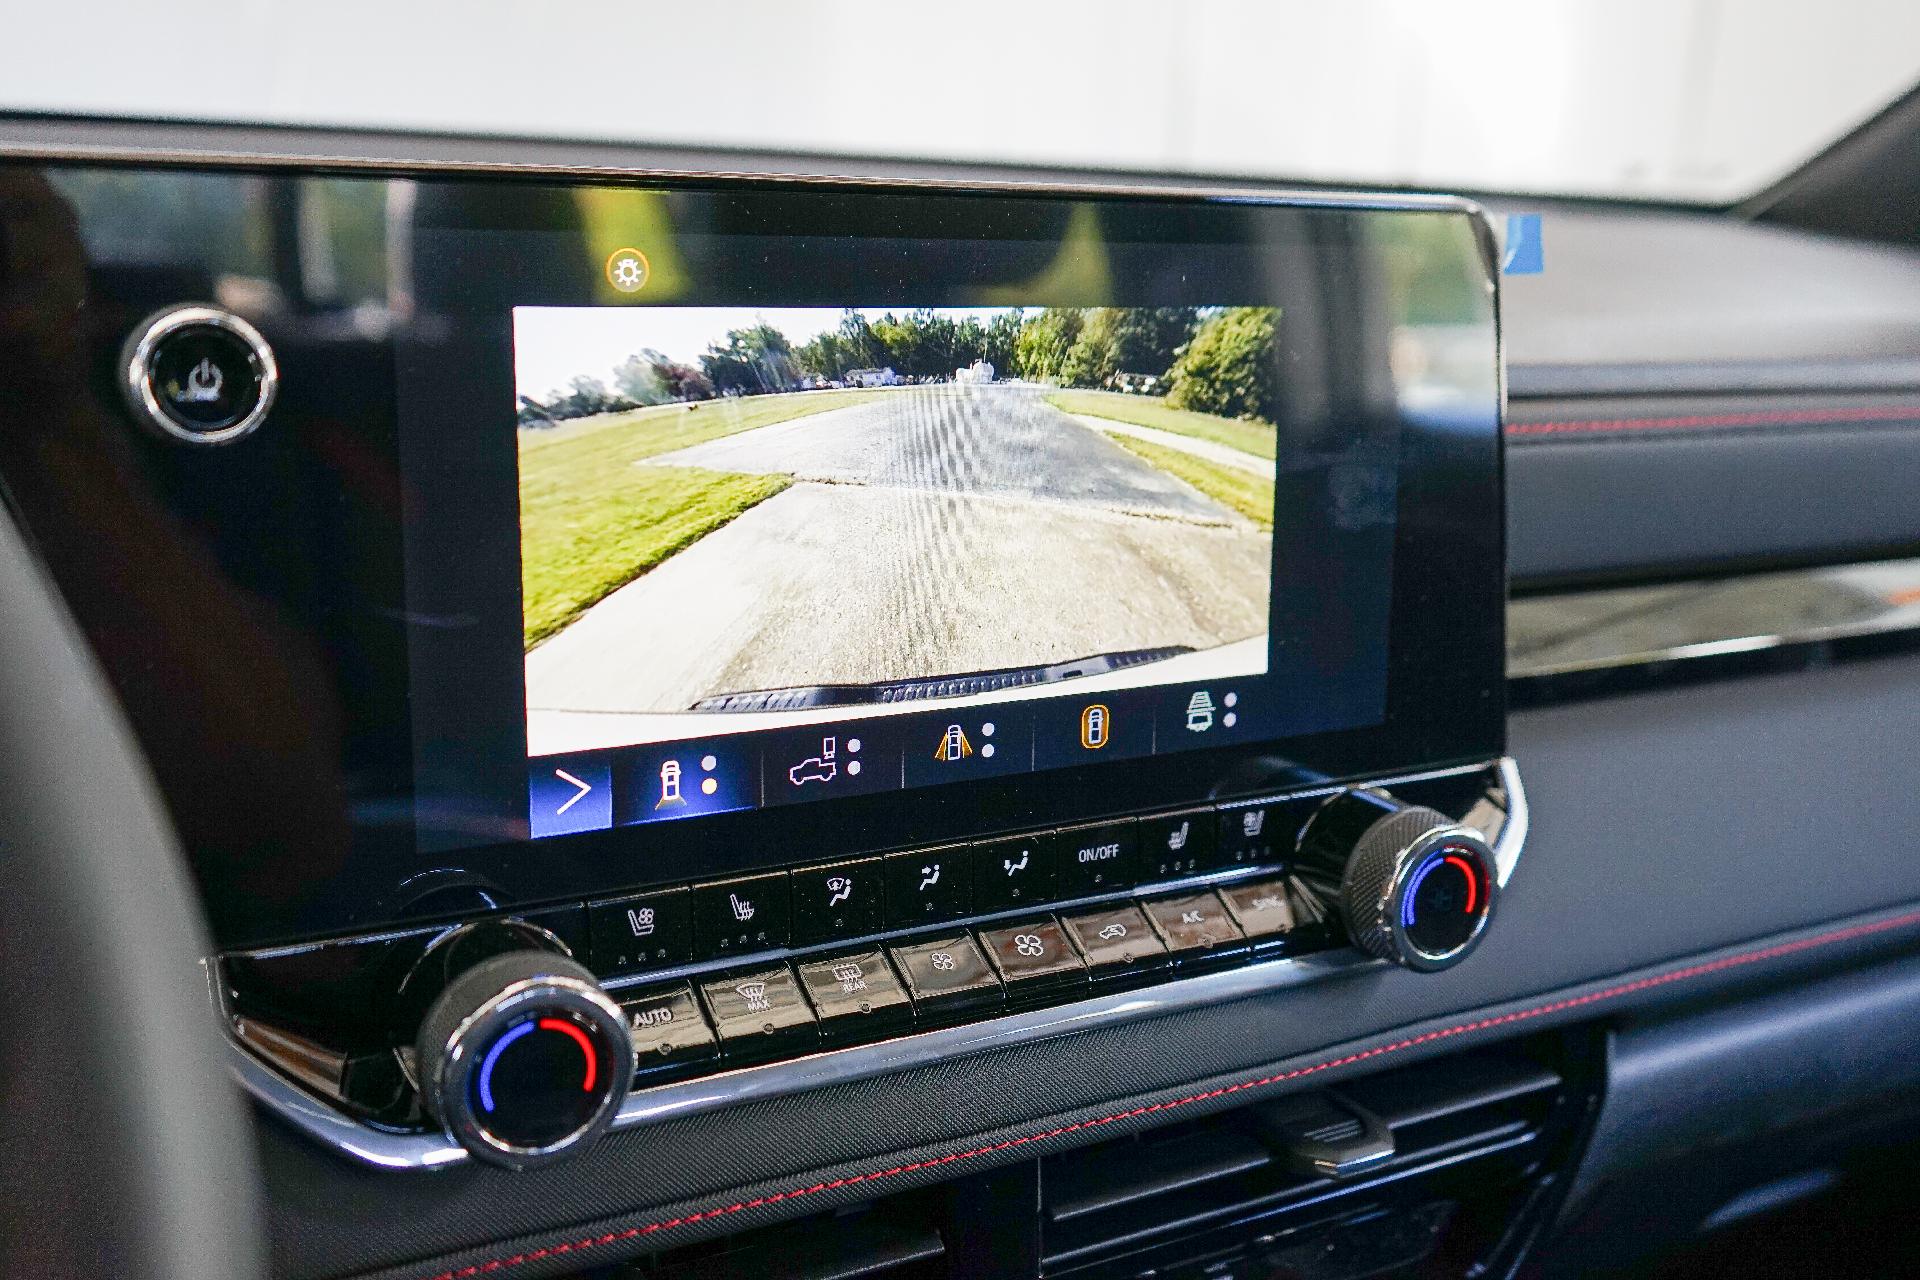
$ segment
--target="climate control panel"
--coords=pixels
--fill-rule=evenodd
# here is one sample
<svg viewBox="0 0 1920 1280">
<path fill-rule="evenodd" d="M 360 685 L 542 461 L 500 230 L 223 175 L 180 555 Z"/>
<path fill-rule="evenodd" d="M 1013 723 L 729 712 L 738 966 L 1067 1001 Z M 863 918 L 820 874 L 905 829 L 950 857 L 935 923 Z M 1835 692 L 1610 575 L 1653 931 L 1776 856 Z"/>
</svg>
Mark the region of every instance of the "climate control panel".
<svg viewBox="0 0 1920 1280">
<path fill-rule="evenodd" d="M 1302 981 L 1302 958 L 1372 958 L 1430 974 L 1464 961 L 1486 933 L 1527 825 L 1516 768 L 1508 762 L 1354 787 L 1316 789 L 917 850 L 334 942 L 222 958 L 243 1081 L 298 1122 L 319 1102 L 335 1115 L 307 1129 L 376 1164 L 427 1166 L 465 1155 L 521 1170 L 567 1157 L 610 1127 L 893 1069 L 1019 1031 L 1019 1021 L 1073 1007 L 1075 1025 L 1098 1026 Z"/>
</svg>

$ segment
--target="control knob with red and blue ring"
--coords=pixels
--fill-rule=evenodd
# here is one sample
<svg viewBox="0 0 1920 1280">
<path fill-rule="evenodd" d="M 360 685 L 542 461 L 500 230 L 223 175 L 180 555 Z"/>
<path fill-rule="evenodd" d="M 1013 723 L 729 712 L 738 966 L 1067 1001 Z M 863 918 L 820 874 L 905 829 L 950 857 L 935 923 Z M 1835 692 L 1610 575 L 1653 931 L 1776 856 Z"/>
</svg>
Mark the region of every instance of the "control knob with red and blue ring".
<svg viewBox="0 0 1920 1280">
<path fill-rule="evenodd" d="M 1407 805 L 1380 791 L 1350 790 L 1330 798 L 1309 818 L 1301 833 L 1296 871 L 1302 881 L 1335 908 L 1354 944 L 1370 954 L 1422 972 L 1436 972 L 1460 962 L 1478 945 L 1492 916 L 1498 891 L 1493 853 L 1482 834 L 1433 809 Z"/>
<path fill-rule="evenodd" d="M 528 1168 L 570 1155 L 608 1127 L 630 1087 L 634 1063 L 630 1034 L 618 1008 L 583 967 L 564 956 L 545 950 L 515 950 L 485 958 L 452 978 L 429 1007 L 415 1041 L 415 1059 L 423 1105 L 464 1148 L 486 1161 L 514 1168 Z"/>
</svg>

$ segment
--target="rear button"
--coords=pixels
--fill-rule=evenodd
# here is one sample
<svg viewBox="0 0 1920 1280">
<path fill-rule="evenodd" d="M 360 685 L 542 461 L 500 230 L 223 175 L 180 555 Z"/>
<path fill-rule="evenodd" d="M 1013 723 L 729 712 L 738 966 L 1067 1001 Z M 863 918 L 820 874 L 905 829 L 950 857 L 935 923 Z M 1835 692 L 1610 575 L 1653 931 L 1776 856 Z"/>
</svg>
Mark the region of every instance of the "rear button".
<svg viewBox="0 0 1920 1280">
<path fill-rule="evenodd" d="M 880 950 L 876 949 L 801 964 L 797 967 L 802 985 L 817 1012 L 823 1036 L 831 1040 L 876 1038 L 911 1025 L 912 1006 L 908 995 Z"/>
</svg>

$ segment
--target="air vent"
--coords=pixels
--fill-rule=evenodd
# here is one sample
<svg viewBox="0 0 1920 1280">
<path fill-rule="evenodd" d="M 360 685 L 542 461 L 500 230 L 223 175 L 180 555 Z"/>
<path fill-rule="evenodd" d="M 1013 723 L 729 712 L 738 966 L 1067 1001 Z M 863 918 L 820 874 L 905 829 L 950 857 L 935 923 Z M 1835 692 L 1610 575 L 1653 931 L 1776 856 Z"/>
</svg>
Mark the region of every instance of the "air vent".
<svg viewBox="0 0 1920 1280">
<path fill-rule="evenodd" d="M 1047 1275 L 1136 1275 L 1146 1266 L 1185 1264 L 1217 1244 L 1244 1251 L 1254 1239 L 1277 1259 L 1293 1249 L 1354 1253 L 1355 1274 L 1372 1274 L 1430 1254 L 1463 1204 L 1501 1188 L 1514 1188 L 1538 1162 L 1540 1141 L 1563 1095 L 1563 1073 L 1543 1057 L 1517 1050 L 1455 1056 L 1051 1159 L 1043 1165 L 1043 1238 Z M 1347 1171 L 1338 1178 L 1313 1171 L 1331 1166 Z"/>
</svg>

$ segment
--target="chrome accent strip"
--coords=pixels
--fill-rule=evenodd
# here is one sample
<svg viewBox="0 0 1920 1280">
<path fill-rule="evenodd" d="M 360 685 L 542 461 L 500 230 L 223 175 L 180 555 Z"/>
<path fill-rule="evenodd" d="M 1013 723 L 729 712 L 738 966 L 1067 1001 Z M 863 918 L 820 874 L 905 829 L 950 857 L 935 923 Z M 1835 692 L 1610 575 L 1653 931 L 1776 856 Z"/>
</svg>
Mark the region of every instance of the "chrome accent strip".
<svg viewBox="0 0 1920 1280">
<path fill-rule="evenodd" d="M 1563 593 L 1518 599 L 1508 605 L 1508 677 L 1537 678 L 1758 652 L 1793 646 L 1920 630 L 1920 558 L 1774 572 L 1701 582 Z"/>
<path fill-rule="evenodd" d="M 611 1125 L 616 1130 L 902 1071 L 1035 1038 L 1059 1036 L 1118 1025 L 1258 995 L 1385 963 L 1349 949 L 1268 961 L 961 1026 L 911 1034 L 885 1042 L 828 1050 L 793 1060 L 743 1068 L 629 1093 Z M 408 1133 L 376 1128 L 342 1114 L 276 1072 L 229 1036 L 226 1040 L 230 1066 L 243 1088 L 258 1102 L 315 1140 L 364 1163 L 388 1169 L 434 1169 L 468 1159 L 468 1153 L 442 1132 Z M 1517 864 L 1529 827 L 1527 803 L 1515 760 L 1504 756 L 1493 764 L 1431 771 L 1371 784 L 1385 786 L 1491 770 L 1494 789 L 1468 819 L 1490 839 L 1503 887 Z"/>
</svg>

